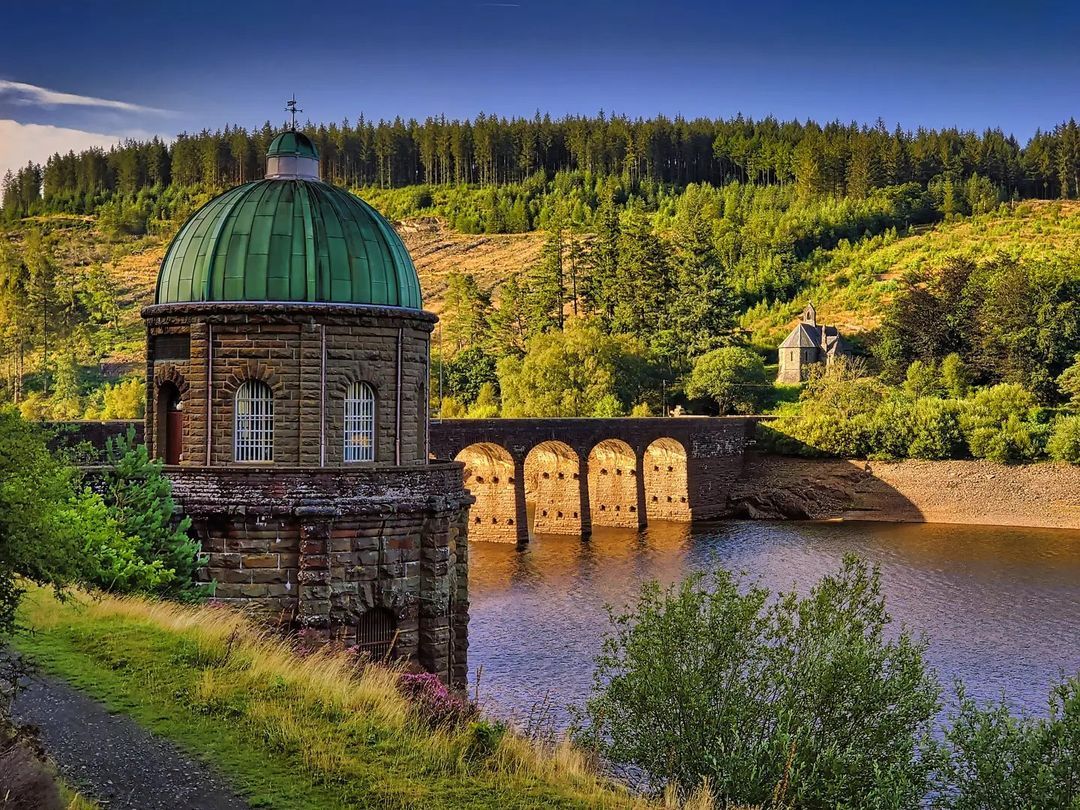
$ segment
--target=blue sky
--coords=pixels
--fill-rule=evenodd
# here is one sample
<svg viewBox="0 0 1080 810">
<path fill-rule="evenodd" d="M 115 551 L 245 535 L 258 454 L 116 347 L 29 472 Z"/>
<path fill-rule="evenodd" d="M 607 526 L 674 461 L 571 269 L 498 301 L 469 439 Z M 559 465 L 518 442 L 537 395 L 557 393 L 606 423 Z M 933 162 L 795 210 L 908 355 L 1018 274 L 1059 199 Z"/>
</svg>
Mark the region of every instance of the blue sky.
<svg viewBox="0 0 1080 810">
<path fill-rule="evenodd" d="M 622 112 L 633 116 L 653 114 L 833 119 L 971 128 L 1000 126 L 1022 138 L 1080 113 L 1080 4 L 1060 2 L 945 2 L 917 4 L 857 2 L 739 2 L 692 0 L 601 2 L 597 0 L 413 0 L 322 3 L 189 0 L 182 4 L 138 0 L 3 2 L 4 41 L 0 49 L 0 169 L 58 148 L 111 142 L 122 136 L 219 127 L 227 122 L 250 126 L 283 119 L 283 100 L 294 92 L 311 120 L 449 115 L 502 114 Z"/>
</svg>

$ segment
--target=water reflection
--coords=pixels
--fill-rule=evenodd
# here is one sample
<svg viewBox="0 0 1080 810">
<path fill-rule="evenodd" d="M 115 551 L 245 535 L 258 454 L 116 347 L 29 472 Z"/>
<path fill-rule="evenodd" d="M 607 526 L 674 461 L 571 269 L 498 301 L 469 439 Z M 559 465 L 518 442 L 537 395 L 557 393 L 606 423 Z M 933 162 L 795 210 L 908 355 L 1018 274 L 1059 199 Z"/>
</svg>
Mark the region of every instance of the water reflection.
<svg viewBox="0 0 1080 810">
<path fill-rule="evenodd" d="M 607 625 L 605 605 L 622 607 L 635 596 L 641 582 L 652 577 L 671 584 L 692 571 L 722 567 L 741 572 L 771 589 L 805 590 L 823 574 L 836 570 L 844 554 L 852 552 L 881 567 L 886 604 L 895 621 L 930 639 L 929 659 L 945 685 L 960 677 L 977 698 L 994 698 L 1004 692 L 1015 707 L 1044 712 L 1048 686 L 1063 672 L 1080 672 L 1080 532 L 1036 529 L 911 524 L 730 522 L 691 531 L 687 525 L 656 523 L 643 531 L 598 527 L 588 543 L 567 536 L 537 536 L 526 550 L 495 542 L 471 544 L 470 666 L 484 668 L 480 694 L 487 708 L 499 714 L 524 716 L 550 690 L 555 704 L 579 703 L 589 691 L 593 661 Z"/>
</svg>

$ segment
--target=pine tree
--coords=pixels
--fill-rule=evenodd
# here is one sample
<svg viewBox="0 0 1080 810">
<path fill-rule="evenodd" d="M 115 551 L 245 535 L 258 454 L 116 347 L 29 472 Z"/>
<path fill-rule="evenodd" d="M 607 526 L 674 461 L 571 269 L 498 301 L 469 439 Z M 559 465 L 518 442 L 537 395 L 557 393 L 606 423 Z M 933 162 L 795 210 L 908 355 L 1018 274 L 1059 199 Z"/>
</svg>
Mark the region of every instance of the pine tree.
<svg viewBox="0 0 1080 810">
<path fill-rule="evenodd" d="M 442 321 L 442 337 L 446 341 L 445 350 L 448 356 L 453 356 L 467 347 L 484 345 L 488 337 L 488 319 L 491 309 L 491 295 L 480 288 L 474 276 L 470 274 L 450 273 L 447 278 L 447 289 L 445 294 Z"/>
<path fill-rule="evenodd" d="M 528 286 L 515 273 L 498 287 L 497 305 L 489 314 L 488 321 L 491 332 L 491 343 L 494 353 L 502 355 L 524 355 L 527 342 L 533 333 L 529 318 L 528 302 L 531 295 Z"/>
<path fill-rule="evenodd" d="M 665 304 L 672 290 L 671 269 L 666 245 L 655 235 L 649 216 L 637 205 L 627 211 L 619 233 L 617 272 L 615 291 L 616 302 L 613 311 L 612 332 L 633 334 L 648 344 L 652 344 L 666 317 Z"/>
<path fill-rule="evenodd" d="M 667 319 L 668 327 L 661 339 L 661 351 L 671 368 L 684 369 L 698 356 L 732 342 L 736 311 L 736 301 L 713 244 L 710 224 L 698 211 L 692 210 L 690 215 L 680 226 L 675 236 L 674 263 L 677 289 Z"/>
<path fill-rule="evenodd" d="M 597 317 L 602 328 L 610 332 L 613 323 L 617 292 L 620 222 L 614 201 L 608 197 L 597 213 L 595 238 L 589 257 L 587 278 L 583 279 L 583 296 L 586 312 Z"/>
<path fill-rule="evenodd" d="M 541 333 L 555 328 L 562 329 L 564 324 L 564 306 L 567 300 L 564 267 L 564 251 L 565 247 L 564 232 L 561 223 L 554 223 L 549 231 L 541 252 L 540 262 L 531 270 L 529 305 L 530 324 L 535 332 Z"/>
</svg>

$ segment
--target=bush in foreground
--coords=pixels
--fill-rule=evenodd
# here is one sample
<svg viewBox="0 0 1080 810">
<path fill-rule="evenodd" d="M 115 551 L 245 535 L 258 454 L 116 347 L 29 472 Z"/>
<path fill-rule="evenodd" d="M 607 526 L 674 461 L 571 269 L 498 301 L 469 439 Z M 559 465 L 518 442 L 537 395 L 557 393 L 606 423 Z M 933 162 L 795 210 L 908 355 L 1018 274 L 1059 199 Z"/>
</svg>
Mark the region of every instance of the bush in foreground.
<svg viewBox="0 0 1080 810">
<path fill-rule="evenodd" d="M 1018 717 L 1012 714 L 1003 700 L 988 706 L 979 706 L 959 688 L 959 707 L 946 733 L 949 754 L 939 804 L 949 810 L 1012 810 L 1016 808 L 1039 808 L 1043 810 L 1074 810 L 1080 801 L 1080 679 L 1073 679 L 1054 687 L 1050 695 L 1048 716 L 1044 718 Z"/>
<path fill-rule="evenodd" d="M 105 502 L 121 533 L 131 541 L 124 546 L 129 566 L 121 571 L 116 564 L 104 566 L 90 582 L 106 589 L 123 592 L 140 591 L 178 598 L 195 598 L 208 594 L 206 587 L 197 585 L 194 580 L 197 569 L 205 563 L 198 541 L 188 535 L 190 518 L 179 519 L 169 480 L 162 474 L 162 461 L 150 459 L 145 445 L 135 443 L 133 428 L 126 435 L 108 439 L 106 450 L 108 463 L 103 478 Z"/>
<path fill-rule="evenodd" d="M 581 715 L 579 737 L 611 761 L 634 764 L 658 782 L 690 789 L 706 776 L 721 806 L 738 803 L 818 808 L 853 807 L 916 807 L 929 790 L 935 760 L 930 734 L 939 703 L 939 687 L 924 663 L 925 645 L 903 632 L 889 635 L 878 573 L 849 557 L 839 572 L 820 581 L 804 599 L 790 592 L 774 600 L 761 588 L 742 589 L 731 575 L 720 570 L 707 582 L 699 575 L 665 591 L 654 583 L 646 586 L 632 610 L 613 617 L 613 627 L 596 665 L 594 694 Z"/>
</svg>

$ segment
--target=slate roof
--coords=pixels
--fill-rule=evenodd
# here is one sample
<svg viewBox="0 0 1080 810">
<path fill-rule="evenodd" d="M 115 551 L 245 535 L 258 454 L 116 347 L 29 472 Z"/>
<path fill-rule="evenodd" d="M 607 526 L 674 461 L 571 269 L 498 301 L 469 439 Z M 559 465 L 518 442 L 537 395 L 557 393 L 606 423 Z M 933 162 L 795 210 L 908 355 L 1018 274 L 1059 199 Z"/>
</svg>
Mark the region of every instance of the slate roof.
<svg viewBox="0 0 1080 810">
<path fill-rule="evenodd" d="M 807 323 L 799 323 L 782 343 L 779 348 L 815 348 L 821 346 L 821 328 Z"/>
</svg>

